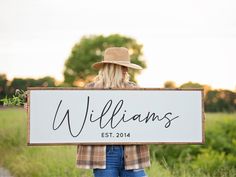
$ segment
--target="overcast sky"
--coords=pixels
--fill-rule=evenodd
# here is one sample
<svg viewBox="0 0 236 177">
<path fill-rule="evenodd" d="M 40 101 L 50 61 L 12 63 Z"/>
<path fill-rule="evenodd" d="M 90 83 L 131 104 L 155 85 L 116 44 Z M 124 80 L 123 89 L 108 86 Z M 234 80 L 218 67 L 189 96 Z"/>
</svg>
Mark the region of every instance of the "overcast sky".
<svg viewBox="0 0 236 177">
<path fill-rule="evenodd" d="M 139 85 L 143 87 L 162 87 L 165 80 L 172 80 L 178 85 L 190 81 L 210 85 L 214 88 L 224 88 L 235 90 L 236 86 L 235 67 L 236 69 L 236 0 L 167 0 L 163 1 L 151 0 L 121 0 L 117 1 L 111 0 L 22 0 L 0 0 L 0 73 L 6 73 L 9 80 L 15 77 L 42 77 L 46 75 L 52 76 L 59 80 L 64 79 L 62 74 L 65 61 L 69 55 L 74 44 L 79 41 L 83 35 L 98 34 L 107 35 L 117 33 L 135 38 L 140 43 L 144 45 L 144 56 L 147 62 L 147 67 L 138 78 Z"/>
</svg>

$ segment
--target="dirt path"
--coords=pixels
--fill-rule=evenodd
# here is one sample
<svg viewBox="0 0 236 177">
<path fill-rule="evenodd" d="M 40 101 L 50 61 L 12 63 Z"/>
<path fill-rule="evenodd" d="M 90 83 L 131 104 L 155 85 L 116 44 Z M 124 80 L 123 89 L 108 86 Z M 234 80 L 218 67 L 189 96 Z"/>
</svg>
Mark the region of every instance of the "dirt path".
<svg viewBox="0 0 236 177">
<path fill-rule="evenodd" d="M 2 167 L 0 167 L 0 177 L 13 177 L 8 170 Z"/>
</svg>

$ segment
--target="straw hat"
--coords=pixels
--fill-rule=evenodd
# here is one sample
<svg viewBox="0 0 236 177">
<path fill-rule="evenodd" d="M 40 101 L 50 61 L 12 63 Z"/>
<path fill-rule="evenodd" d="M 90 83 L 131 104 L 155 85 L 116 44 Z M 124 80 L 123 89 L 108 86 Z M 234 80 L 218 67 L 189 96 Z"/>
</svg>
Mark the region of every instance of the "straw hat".
<svg viewBox="0 0 236 177">
<path fill-rule="evenodd" d="M 100 69 L 103 65 L 105 63 L 110 63 L 119 65 L 124 66 L 135 69 L 142 69 L 142 67 L 136 64 L 134 64 L 130 62 L 130 58 L 129 53 L 127 48 L 121 47 L 109 47 L 111 48 L 107 48 L 104 53 L 104 57 L 103 61 L 94 63 L 92 66 L 92 67 L 96 69 Z"/>
</svg>

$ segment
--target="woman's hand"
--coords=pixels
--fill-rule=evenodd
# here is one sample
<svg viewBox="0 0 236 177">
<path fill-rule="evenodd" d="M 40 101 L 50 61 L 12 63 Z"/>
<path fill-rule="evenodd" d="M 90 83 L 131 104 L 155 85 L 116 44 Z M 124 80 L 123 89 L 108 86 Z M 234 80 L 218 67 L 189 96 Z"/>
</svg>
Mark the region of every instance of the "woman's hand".
<svg viewBox="0 0 236 177">
<path fill-rule="evenodd" d="M 24 103 L 24 107 L 25 111 L 29 112 L 28 111 L 28 104 L 26 103 Z"/>
<path fill-rule="evenodd" d="M 25 94 L 26 102 L 24 104 L 24 108 L 27 113 L 28 111 L 28 105 L 27 100 L 29 92 L 30 91 L 26 91 Z"/>
</svg>

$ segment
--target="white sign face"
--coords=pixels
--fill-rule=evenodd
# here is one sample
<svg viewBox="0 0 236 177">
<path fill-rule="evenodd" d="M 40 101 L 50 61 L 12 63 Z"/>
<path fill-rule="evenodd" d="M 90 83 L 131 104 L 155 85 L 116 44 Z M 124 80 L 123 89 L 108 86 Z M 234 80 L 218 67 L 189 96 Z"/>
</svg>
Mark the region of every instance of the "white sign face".
<svg viewBox="0 0 236 177">
<path fill-rule="evenodd" d="M 202 90 L 187 90 L 179 89 L 173 90 L 138 88 L 140 89 L 124 89 L 120 90 L 116 89 L 109 90 L 105 89 L 45 88 L 29 88 L 28 105 L 29 103 L 28 118 L 28 144 L 31 145 L 80 144 L 163 144 L 167 143 L 172 144 L 199 144 L 204 143 L 204 124 L 203 101 L 203 95 Z"/>
</svg>

